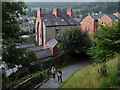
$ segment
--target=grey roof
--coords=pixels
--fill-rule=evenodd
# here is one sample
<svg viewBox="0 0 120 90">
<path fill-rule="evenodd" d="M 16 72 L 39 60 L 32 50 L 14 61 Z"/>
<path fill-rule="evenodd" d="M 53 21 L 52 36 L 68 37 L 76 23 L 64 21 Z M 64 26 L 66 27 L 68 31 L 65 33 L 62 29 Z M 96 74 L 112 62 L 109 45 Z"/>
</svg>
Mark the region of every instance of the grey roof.
<svg viewBox="0 0 120 90">
<path fill-rule="evenodd" d="M 91 16 L 94 20 L 98 20 L 106 14 L 102 13 L 98 13 L 98 15 L 91 15 Z"/>
<path fill-rule="evenodd" d="M 22 27 L 34 26 L 34 24 L 33 23 L 23 22 L 23 23 L 19 25 Z"/>
<path fill-rule="evenodd" d="M 51 39 L 45 43 L 47 44 L 47 45 L 53 48 L 57 45 L 58 41 L 55 39 Z"/>
<path fill-rule="evenodd" d="M 91 16 L 94 20 L 98 20 L 98 17 L 94 15 L 91 15 Z"/>
<path fill-rule="evenodd" d="M 105 15 L 104 13 L 98 13 L 98 17 L 99 19 Z"/>
<path fill-rule="evenodd" d="M 43 49 L 43 46 L 34 46 L 32 47 L 28 47 L 27 50 L 30 51 L 38 51 Z"/>
<path fill-rule="evenodd" d="M 115 20 L 115 19 L 119 19 L 117 16 L 113 15 L 107 15 L 110 19 Z"/>
<path fill-rule="evenodd" d="M 48 57 L 53 56 L 53 55 L 50 49 L 45 49 L 37 52 L 35 52 L 37 57 L 40 58 L 44 58 Z"/>
<path fill-rule="evenodd" d="M 20 48 L 27 48 L 35 46 L 35 44 L 33 43 L 31 44 L 23 44 L 15 47 Z"/>
<path fill-rule="evenodd" d="M 44 58 L 48 57 L 53 56 L 53 55 L 50 49 L 44 49 L 43 46 L 37 46 L 33 43 L 34 44 L 25 44 L 17 46 L 15 47 L 20 48 L 27 48 L 28 51 L 34 51 L 37 57 L 40 58 Z"/>
<path fill-rule="evenodd" d="M 71 17 L 68 15 L 58 15 L 58 17 L 54 16 L 56 15 L 50 14 L 52 15 L 42 15 L 41 19 L 42 19 L 46 26 L 75 26 L 76 25 L 76 21 Z"/>
</svg>

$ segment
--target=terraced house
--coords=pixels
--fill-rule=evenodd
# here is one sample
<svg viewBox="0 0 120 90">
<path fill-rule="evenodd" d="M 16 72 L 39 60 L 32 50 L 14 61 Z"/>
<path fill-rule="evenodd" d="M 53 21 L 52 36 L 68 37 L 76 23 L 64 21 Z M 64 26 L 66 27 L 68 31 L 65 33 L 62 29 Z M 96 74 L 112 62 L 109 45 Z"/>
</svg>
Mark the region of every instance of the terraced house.
<svg viewBox="0 0 120 90">
<path fill-rule="evenodd" d="M 68 8 L 67 11 L 67 13 L 65 14 L 58 14 L 58 8 L 54 8 L 53 10 L 53 14 L 42 14 L 42 9 L 40 8 L 38 8 L 37 11 L 36 27 L 36 44 L 39 45 L 43 45 L 45 49 L 46 48 L 50 48 L 52 52 L 52 53 L 56 53 L 57 52 L 57 48 L 56 46 L 58 42 L 56 41 L 58 40 L 56 40 L 59 35 L 63 32 L 65 28 L 72 26 L 76 26 L 76 22 L 72 17 L 72 8 Z"/>
<path fill-rule="evenodd" d="M 98 27 L 99 28 L 98 24 L 104 25 L 108 24 L 112 25 L 112 21 L 118 22 L 120 18 L 120 14 L 118 13 L 113 13 L 113 15 L 108 15 L 100 12 L 98 13 L 92 13 L 92 15 L 88 14 L 88 16 L 81 22 L 81 26 L 82 30 L 87 30 L 91 38 L 92 38 L 94 32 L 97 31 Z"/>
</svg>

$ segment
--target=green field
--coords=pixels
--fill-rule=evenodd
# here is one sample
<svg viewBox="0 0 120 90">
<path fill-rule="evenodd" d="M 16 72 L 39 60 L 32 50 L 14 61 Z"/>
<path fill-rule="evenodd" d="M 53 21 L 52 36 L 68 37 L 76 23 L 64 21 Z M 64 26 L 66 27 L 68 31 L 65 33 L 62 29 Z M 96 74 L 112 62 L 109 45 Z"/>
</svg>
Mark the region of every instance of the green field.
<svg viewBox="0 0 120 90">
<path fill-rule="evenodd" d="M 37 10 L 37 8 L 31 8 L 31 10 Z M 47 10 L 51 10 L 51 8 L 44 8 Z"/>
<path fill-rule="evenodd" d="M 78 13 L 80 9 L 73 9 L 73 13 L 74 12 L 78 11 Z M 37 10 L 37 8 L 31 8 L 31 10 Z M 44 8 L 47 10 L 51 10 L 51 8 Z"/>
<path fill-rule="evenodd" d="M 86 67 L 81 69 L 75 73 L 64 83 L 63 84 L 60 88 L 106 88 L 115 87 L 119 87 L 117 86 L 118 84 L 118 79 L 117 81 L 118 75 L 117 77 L 118 69 L 118 60 L 120 57 L 120 56 L 116 56 L 114 59 L 110 60 L 106 63 L 106 66 L 107 72 L 105 77 L 100 75 L 100 73 L 98 73 L 98 69 L 100 68 L 101 64 L 97 64 L 94 66 L 95 65 L 90 65 Z"/>
</svg>

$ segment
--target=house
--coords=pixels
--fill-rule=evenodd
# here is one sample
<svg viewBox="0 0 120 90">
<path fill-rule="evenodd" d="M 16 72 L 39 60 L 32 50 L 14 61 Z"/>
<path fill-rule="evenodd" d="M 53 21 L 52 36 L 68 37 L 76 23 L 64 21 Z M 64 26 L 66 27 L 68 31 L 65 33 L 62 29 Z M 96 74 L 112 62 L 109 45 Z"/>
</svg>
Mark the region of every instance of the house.
<svg viewBox="0 0 120 90">
<path fill-rule="evenodd" d="M 20 24 L 21 31 L 22 30 L 25 32 L 30 32 L 28 33 L 32 32 L 30 33 L 34 32 L 34 24 L 33 23 L 23 22 L 24 23 Z"/>
<path fill-rule="evenodd" d="M 57 39 L 58 36 L 63 32 L 65 28 L 72 26 L 76 26 L 76 22 L 72 17 L 72 9 L 70 8 L 67 9 L 67 13 L 65 14 L 58 14 L 58 8 L 54 8 L 53 10 L 53 14 L 49 14 L 45 15 L 47 14 L 42 14 L 42 9 L 40 8 L 38 8 L 37 11 L 36 27 L 36 44 L 38 45 L 42 45 L 45 47 L 43 48 L 48 48 L 48 47 L 47 43 L 48 44 L 51 42 L 56 41 L 53 39 Z M 52 48 L 54 49 L 53 46 Z M 49 47 L 51 47 L 50 45 Z"/>
<path fill-rule="evenodd" d="M 83 30 L 87 30 L 90 36 L 91 39 L 92 37 L 94 32 L 97 31 L 98 27 L 99 28 L 98 24 L 102 24 L 103 25 L 108 24 L 112 25 L 112 21 L 118 22 L 120 14 L 119 13 L 115 13 L 112 15 L 108 15 L 100 12 L 98 13 L 92 13 L 92 15 L 88 14 L 88 15 L 81 23 L 81 29 Z"/>
<path fill-rule="evenodd" d="M 118 22 L 119 21 L 119 17 L 118 17 L 115 15 L 106 15 L 106 14 L 99 20 L 99 24 L 106 25 L 104 24 L 108 24 L 112 25 L 112 21 Z"/>
</svg>

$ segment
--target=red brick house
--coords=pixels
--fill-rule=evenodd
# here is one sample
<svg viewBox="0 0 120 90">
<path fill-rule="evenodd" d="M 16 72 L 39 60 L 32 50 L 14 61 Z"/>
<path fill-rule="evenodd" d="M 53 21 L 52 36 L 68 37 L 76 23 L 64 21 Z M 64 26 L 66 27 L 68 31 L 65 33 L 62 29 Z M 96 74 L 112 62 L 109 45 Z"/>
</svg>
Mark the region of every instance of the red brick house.
<svg viewBox="0 0 120 90">
<path fill-rule="evenodd" d="M 94 13 L 91 15 L 89 14 L 81 23 L 81 29 L 83 30 L 87 30 L 90 36 L 91 39 L 92 37 L 94 32 L 97 31 L 98 27 L 99 29 L 98 24 L 102 24 L 103 25 L 108 24 L 112 25 L 112 21 L 114 21 L 118 22 L 120 14 L 119 13 L 115 13 L 112 15 L 107 15 L 100 12 L 98 13 Z"/>
<path fill-rule="evenodd" d="M 118 22 L 119 18 L 115 15 L 105 15 L 102 17 L 101 18 L 99 21 L 99 24 L 105 25 L 108 24 L 112 25 L 112 21 Z"/>
<path fill-rule="evenodd" d="M 38 8 L 37 11 L 36 27 L 36 43 L 37 45 L 41 45 L 44 46 L 44 50 L 46 48 L 50 48 L 53 54 L 54 56 L 54 54 L 57 55 L 56 53 L 57 51 L 56 46 L 57 46 L 56 43 L 54 43 L 55 45 L 50 46 L 52 45 L 49 43 L 56 42 L 55 39 L 57 39 L 58 36 L 63 32 L 65 28 L 73 26 L 76 26 L 77 24 L 75 20 L 74 19 L 73 17 L 72 19 L 72 9 L 70 8 L 68 8 L 66 14 L 58 14 L 58 8 L 54 8 L 53 10 L 53 14 L 42 14 L 42 9 L 40 8 Z"/>
</svg>

